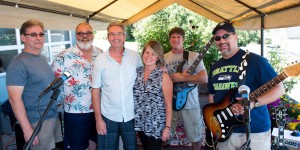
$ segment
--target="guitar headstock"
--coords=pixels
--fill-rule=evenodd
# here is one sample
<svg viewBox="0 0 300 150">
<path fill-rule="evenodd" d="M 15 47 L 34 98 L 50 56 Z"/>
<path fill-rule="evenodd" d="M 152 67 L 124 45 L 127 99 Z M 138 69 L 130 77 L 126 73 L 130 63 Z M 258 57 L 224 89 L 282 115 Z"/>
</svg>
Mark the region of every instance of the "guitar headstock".
<svg viewBox="0 0 300 150">
<path fill-rule="evenodd" d="M 292 63 L 292 65 L 283 69 L 283 71 L 287 76 L 291 77 L 293 77 L 291 76 L 296 77 L 300 75 L 300 62 L 295 61 L 297 62 Z"/>
</svg>

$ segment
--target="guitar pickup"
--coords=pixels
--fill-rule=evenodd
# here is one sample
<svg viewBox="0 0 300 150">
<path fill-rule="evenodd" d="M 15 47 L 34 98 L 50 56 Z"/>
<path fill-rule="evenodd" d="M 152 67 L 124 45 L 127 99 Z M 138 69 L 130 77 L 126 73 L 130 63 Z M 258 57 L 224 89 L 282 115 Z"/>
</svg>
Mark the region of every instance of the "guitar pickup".
<svg viewBox="0 0 300 150">
<path fill-rule="evenodd" d="M 232 118 L 233 116 L 233 115 L 229 108 L 227 107 L 226 109 L 228 113 Z"/>
<path fill-rule="evenodd" d="M 222 120 L 219 114 L 217 114 L 217 117 L 220 124 L 222 124 Z"/>
<path fill-rule="evenodd" d="M 221 113 L 224 119 L 227 120 L 228 120 L 227 116 L 226 115 L 222 110 Z"/>
</svg>

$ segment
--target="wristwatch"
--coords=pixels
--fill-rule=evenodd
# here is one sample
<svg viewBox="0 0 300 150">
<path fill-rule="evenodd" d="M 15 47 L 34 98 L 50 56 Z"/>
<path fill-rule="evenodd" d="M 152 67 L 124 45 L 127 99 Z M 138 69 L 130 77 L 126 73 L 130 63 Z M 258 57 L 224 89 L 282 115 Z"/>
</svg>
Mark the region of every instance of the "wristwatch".
<svg viewBox="0 0 300 150">
<path fill-rule="evenodd" d="M 254 102 L 254 107 L 259 107 L 260 106 L 260 102 L 256 99 L 254 100 L 255 104 Z"/>
</svg>

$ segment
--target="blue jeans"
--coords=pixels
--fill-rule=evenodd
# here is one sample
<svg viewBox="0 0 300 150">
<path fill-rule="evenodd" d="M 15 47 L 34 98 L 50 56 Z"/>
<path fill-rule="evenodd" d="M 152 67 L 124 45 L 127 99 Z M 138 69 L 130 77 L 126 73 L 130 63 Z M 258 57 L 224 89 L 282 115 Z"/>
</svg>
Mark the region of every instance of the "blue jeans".
<svg viewBox="0 0 300 150">
<path fill-rule="evenodd" d="M 102 117 L 103 119 L 106 124 L 107 134 L 108 135 L 102 135 L 98 134 L 97 137 L 97 150 L 118 150 L 119 148 L 119 136 L 121 136 L 123 142 L 123 146 L 125 150 L 136 150 L 136 143 L 137 145 L 136 138 L 136 133 L 134 129 L 134 119 L 131 120 L 127 122 L 117 122 L 110 120 L 103 116 Z"/>
<path fill-rule="evenodd" d="M 64 116 L 64 149 L 67 150 L 84 150 L 88 147 L 90 139 L 96 142 L 96 134 L 97 134 L 96 130 L 95 121 L 95 117 L 93 112 L 89 113 L 66 113 L 65 111 Z"/>
</svg>

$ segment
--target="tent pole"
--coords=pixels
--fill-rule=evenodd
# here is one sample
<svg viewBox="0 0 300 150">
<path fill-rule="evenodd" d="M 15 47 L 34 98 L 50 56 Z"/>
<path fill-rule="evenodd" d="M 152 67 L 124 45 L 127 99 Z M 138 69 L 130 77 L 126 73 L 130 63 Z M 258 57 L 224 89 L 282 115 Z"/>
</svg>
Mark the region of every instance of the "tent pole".
<svg viewBox="0 0 300 150">
<path fill-rule="evenodd" d="M 264 19 L 265 17 L 264 16 L 266 15 L 261 15 L 261 56 L 264 56 Z"/>
<path fill-rule="evenodd" d="M 264 18 L 266 14 L 263 12 L 254 7 L 251 6 L 245 3 L 240 0 L 235 0 L 235 1 L 248 8 L 257 13 L 261 16 L 261 56 L 264 56 Z"/>
</svg>

